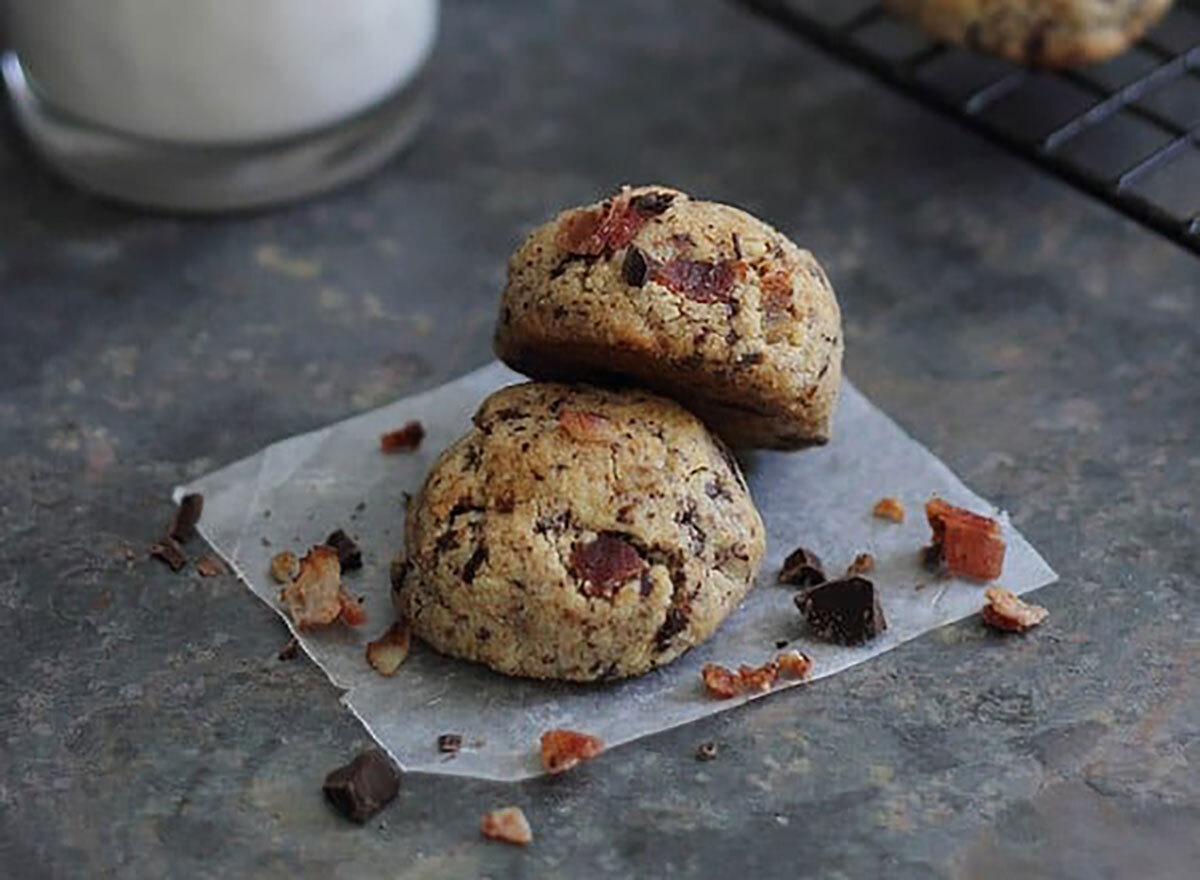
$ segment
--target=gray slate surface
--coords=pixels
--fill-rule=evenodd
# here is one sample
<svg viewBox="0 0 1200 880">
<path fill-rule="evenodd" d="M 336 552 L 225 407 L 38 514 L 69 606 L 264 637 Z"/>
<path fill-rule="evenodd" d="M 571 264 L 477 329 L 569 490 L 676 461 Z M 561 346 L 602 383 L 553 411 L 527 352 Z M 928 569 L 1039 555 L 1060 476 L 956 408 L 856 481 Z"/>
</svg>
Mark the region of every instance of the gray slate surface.
<svg viewBox="0 0 1200 880">
<path fill-rule="evenodd" d="M 723 2 L 449 2 L 437 71 L 438 114 L 410 153 L 377 176 L 326 200 L 268 215 L 210 222 L 137 215 L 92 202 L 45 176 L 4 127 L 0 152 L 0 849 L 5 877 L 486 876 L 1008 877 L 1185 877 L 1200 860 L 1197 491 L 1199 483 L 1200 262 Z M 508 786 L 409 775 L 395 804 L 363 830 L 341 822 L 320 799 L 320 779 L 367 740 L 313 664 L 276 661 L 284 627 L 232 578 L 172 574 L 143 553 L 169 517 L 168 488 L 272 441 L 441 382 L 488 360 L 491 319 L 507 253 L 527 227 L 563 205 L 590 199 L 622 182 L 657 181 L 742 205 L 774 222 L 823 259 L 846 311 L 849 376 L 981 492 L 1006 507 L 1063 578 L 1037 595 L 1054 616 L 1028 638 L 998 639 L 967 620 L 828 681 L 615 751 L 563 779 Z M 524 806 L 538 839 L 527 851 L 479 841 L 479 814 L 509 802 Z M 706 739 L 721 743 L 719 760 L 700 765 L 692 753 Z"/>
</svg>

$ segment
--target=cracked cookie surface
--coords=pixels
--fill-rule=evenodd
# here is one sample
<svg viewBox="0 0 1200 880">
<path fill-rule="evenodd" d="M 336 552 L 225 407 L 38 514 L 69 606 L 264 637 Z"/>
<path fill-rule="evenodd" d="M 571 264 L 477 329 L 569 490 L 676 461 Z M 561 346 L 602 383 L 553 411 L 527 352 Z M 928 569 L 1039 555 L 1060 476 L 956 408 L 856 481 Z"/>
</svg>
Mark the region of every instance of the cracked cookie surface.
<svg viewBox="0 0 1200 880">
<path fill-rule="evenodd" d="M 698 200 L 662 185 L 626 189 L 602 203 L 567 210 L 533 231 L 512 256 L 495 338 L 497 355 L 515 369 L 537 379 L 638 384 L 680 401 L 734 446 L 795 449 L 826 442 L 840 383 L 843 341 L 839 309 L 833 289 L 815 258 L 771 227 L 735 207 Z"/>
<path fill-rule="evenodd" d="M 406 558 L 394 581 L 393 600 L 415 634 L 441 652 L 480 662 L 508 675 L 583 681 L 633 676 L 667 663 L 710 636 L 750 589 L 764 553 L 764 527 L 733 457 L 699 420 L 675 403 L 647 392 L 528 382 L 492 394 L 476 412 L 473 429 L 442 454 L 406 514 Z"/>
<path fill-rule="evenodd" d="M 886 6 L 912 19 L 937 37 L 1025 64 L 1054 67 L 1101 62 L 1122 52 L 1163 16 L 1174 0 L 885 0 Z"/>
</svg>

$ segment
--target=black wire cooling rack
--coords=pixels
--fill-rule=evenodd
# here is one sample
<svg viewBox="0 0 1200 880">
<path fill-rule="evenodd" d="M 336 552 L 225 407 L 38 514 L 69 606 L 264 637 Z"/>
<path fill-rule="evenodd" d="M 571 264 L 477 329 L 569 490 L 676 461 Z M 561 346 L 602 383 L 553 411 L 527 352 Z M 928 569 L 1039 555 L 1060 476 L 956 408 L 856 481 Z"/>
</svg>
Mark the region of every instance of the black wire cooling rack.
<svg viewBox="0 0 1200 880">
<path fill-rule="evenodd" d="M 866 70 L 906 94 L 914 97 L 1200 254 L 1200 0 L 1179 0 L 1167 19 L 1124 54 L 1102 65 L 1052 71 L 1031 69 L 939 42 L 884 10 L 880 3 L 858 0 L 736 0 L 793 33 Z"/>
</svg>

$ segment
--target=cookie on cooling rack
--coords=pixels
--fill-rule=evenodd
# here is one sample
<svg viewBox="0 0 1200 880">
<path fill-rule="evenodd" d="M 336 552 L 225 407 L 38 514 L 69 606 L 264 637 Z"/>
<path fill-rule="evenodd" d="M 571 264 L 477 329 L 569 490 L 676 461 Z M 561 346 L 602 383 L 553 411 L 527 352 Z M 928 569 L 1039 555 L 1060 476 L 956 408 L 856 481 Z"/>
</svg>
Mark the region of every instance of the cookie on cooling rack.
<svg viewBox="0 0 1200 880">
<path fill-rule="evenodd" d="M 937 37 L 1006 58 L 1015 62 L 1037 66 L 1059 67 L 1100 62 L 1119 54 L 1162 18 L 1174 0 L 884 0 L 884 6 L 909 17 Z"/>
</svg>

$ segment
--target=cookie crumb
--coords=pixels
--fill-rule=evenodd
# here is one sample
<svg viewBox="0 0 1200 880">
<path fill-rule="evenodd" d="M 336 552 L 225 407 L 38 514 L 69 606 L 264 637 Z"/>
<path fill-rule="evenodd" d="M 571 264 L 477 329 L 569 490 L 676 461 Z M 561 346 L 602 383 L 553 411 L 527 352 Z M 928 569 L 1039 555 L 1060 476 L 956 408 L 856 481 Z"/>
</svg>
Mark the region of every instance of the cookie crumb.
<svg viewBox="0 0 1200 880">
<path fill-rule="evenodd" d="M 211 577 L 223 574 L 227 571 L 226 567 L 221 559 L 217 556 L 213 554 L 205 554 L 198 559 L 196 563 L 196 571 L 203 577 Z"/>
<path fill-rule="evenodd" d="M 342 610 L 340 576 L 340 567 L 335 549 L 322 545 L 316 545 L 300 560 L 298 573 L 294 579 L 280 590 L 279 599 L 287 608 L 295 624 L 301 628 L 306 628 L 330 624 L 338 618 Z"/>
<path fill-rule="evenodd" d="M 425 431 L 421 422 L 414 420 L 399 428 L 385 433 L 380 436 L 380 447 L 382 452 L 386 454 L 416 450 L 420 445 L 425 435 Z"/>
<path fill-rule="evenodd" d="M 875 559 L 871 553 L 859 553 L 847 569 L 846 575 L 847 577 L 864 574 L 871 572 L 875 566 Z"/>
<path fill-rule="evenodd" d="M 540 745 L 541 757 L 544 768 L 552 774 L 561 773 L 603 752 L 605 744 L 598 738 L 587 734 L 565 729 L 552 729 L 542 734 Z"/>
<path fill-rule="evenodd" d="M 515 805 L 483 814 L 481 825 L 481 833 L 486 838 L 522 846 L 528 845 L 533 839 L 532 830 L 522 810 Z"/>
<path fill-rule="evenodd" d="M 289 583 L 296 578 L 300 570 L 300 564 L 294 552 L 290 550 L 285 550 L 273 555 L 270 564 L 270 572 L 273 579 L 277 582 L 283 584 Z"/>
<path fill-rule="evenodd" d="M 872 510 L 873 515 L 877 518 L 888 520 L 896 523 L 900 523 L 904 522 L 906 513 L 905 509 L 901 502 L 894 497 L 888 496 L 879 499 L 875 504 Z"/>
<path fill-rule="evenodd" d="M 1002 587 L 992 586 L 985 591 L 986 604 L 982 610 L 982 619 L 985 624 L 995 629 L 1008 632 L 1022 633 L 1042 623 L 1050 614 L 1044 607 L 1025 602 L 1012 592 Z"/>
<path fill-rule="evenodd" d="M 718 754 L 718 747 L 717 743 L 711 741 L 700 744 L 697 748 L 695 756 L 697 761 L 706 762 L 714 760 Z"/>
<path fill-rule="evenodd" d="M 807 679 L 810 675 L 813 667 L 813 662 L 810 657 L 797 650 L 791 650 L 780 653 L 777 657 L 775 663 L 782 677 L 787 678 L 801 680 Z"/>
<path fill-rule="evenodd" d="M 366 657 L 368 664 L 383 676 L 392 676 L 406 660 L 410 649 L 410 631 L 406 621 L 397 620 L 379 639 L 369 642 L 366 649 Z"/>
<path fill-rule="evenodd" d="M 702 668 L 702 681 L 708 694 L 717 699 L 729 699 L 738 695 L 740 689 L 737 675 L 731 670 L 718 664 L 708 663 Z"/>
</svg>

